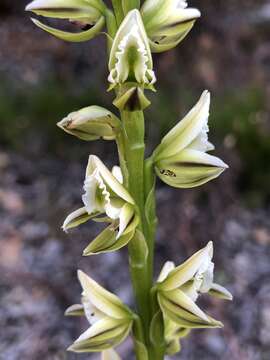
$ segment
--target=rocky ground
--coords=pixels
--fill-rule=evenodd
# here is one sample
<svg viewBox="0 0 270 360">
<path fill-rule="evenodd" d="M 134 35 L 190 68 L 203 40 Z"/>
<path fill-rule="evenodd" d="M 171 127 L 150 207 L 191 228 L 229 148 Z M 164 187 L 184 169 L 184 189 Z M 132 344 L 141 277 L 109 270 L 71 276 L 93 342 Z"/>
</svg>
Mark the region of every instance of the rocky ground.
<svg viewBox="0 0 270 360">
<path fill-rule="evenodd" d="M 67 306 L 80 300 L 80 289 L 76 279 L 76 268 L 82 268 L 132 306 L 132 301 L 127 266 L 126 251 L 89 258 L 81 258 L 81 251 L 98 230 L 97 225 L 85 225 L 67 235 L 60 230 L 60 225 L 66 214 L 80 203 L 81 186 L 84 174 L 81 164 L 46 157 L 37 159 L 26 158 L 7 152 L 0 152 L 0 213 L 1 217 L 0 240 L 0 321 L 1 327 L 0 360 L 26 360 L 99 359 L 96 355 L 80 356 L 66 353 L 65 349 L 87 326 L 86 321 L 75 318 L 64 318 L 63 313 Z M 270 358 L 270 288 L 269 284 L 270 268 L 270 228 L 269 211 L 260 209 L 252 211 L 246 210 L 239 206 L 233 194 L 225 190 L 222 180 L 213 183 L 203 191 L 178 191 L 164 187 L 159 187 L 158 194 L 160 225 L 157 242 L 157 271 L 165 260 L 170 259 L 179 262 L 204 244 L 210 239 L 214 240 L 215 248 L 216 278 L 234 293 L 234 302 L 229 304 L 219 300 L 201 301 L 211 314 L 224 322 L 225 328 L 221 330 L 194 331 L 192 335 L 183 341 L 182 359 L 227 360 L 265 360 Z M 124 360 L 131 359 L 131 343 L 129 339 L 121 348 Z"/>
</svg>

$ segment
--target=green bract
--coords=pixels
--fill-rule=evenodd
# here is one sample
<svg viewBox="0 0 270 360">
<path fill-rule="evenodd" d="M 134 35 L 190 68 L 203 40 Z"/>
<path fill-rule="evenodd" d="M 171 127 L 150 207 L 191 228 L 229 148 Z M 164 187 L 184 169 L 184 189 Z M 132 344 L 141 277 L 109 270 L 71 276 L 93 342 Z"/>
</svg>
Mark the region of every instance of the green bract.
<svg viewBox="0 0 270 360">
<path fill-rule="evenodd" d="M 70 113 L 70 114 L 57 124 L 61 128 L 68 133 L 86 141 L 96 140 L 101 138 L 105 140 L 114 140 L 119 132 L 121 124 L 120 120 L 113 114 L 109 111 L 101 107 L 97 106 L 89 106 L 78 111 Z"/>
<path fill-rule="evenodd" d="M 156 80 L 153 68 L 152 58 L 147 37 L 141 17 L 140 12 L 135 9 L 128 13 L 122 23 L 117 32 L 112 45 L 109 61 L 109 67 L 110 73 L 108 79 L 112 85 L 111 87 L 128 82 L 135 82 L 147 86 L 154 84 Z"/>
<path fill-rule="evenodd" d="M 207 246 L 195 254 L 181 265 L 176 268 L 172 262 L 167 262 L 164 266 L 161 272 L 156 286 L 158 301 L 164 317 L 165 327 L 165 338 L 167 338 L 168 344 L 172 341 L 175 341 L 188 333 L 182 329 L 205 328 L 213 328 L 223 326 L 220 322 L 212 318 L 200 309 L 196 304 L 196 300 L 200 294 L 205 293 L 225 299 L 232 300 L 232 295 L 223 287 L 213 282 L 213 275 L 214 265 L 212 261 L 213 253 L 213 246 L 211 241 Z"/>
<path fill-rule="evenodd" d="M 112 348 L 122 342 L 127 336 L 131 328 L 133 320 L 133 314 L 121 301 L 118 297 L 106 290 L 83 272 L 79 270 L 78 275 L 79 280 L 83 289 L 81 301 L 82 305 L 74 305 L 66 310 L 66 315 L 75 316 L 80 316 L 84 314 L 91 325 L 89 329 L 84 332 L 68 349 L 69 351 L 78 352 L 92 352 L 101 351 Z M 113 351 L 103 353 L 103 359 L 119 359 L 116 353 Z"/>
<path fill-rule="evenodd" d="M 192 8 L 188 8 L 187 2 L 184 0 L 146 0 L 143 5 L 141 11 L 146 31 L 148 35 L 152 52 L 161 52 L 166 51 L 178 45 L 182 41 L 192 28 L 196 19 L 200 17 L 201 15 L 199 10 Z"/>
<path fill-rule="evenodd" d="M 190 188 L 201 185 L 217 177 L 228 167 L 223 161 L 216 157 L 205 153 L 215 148 L 208 140 L 208 121 L 210 102 L 210 95 L 208 91 L 205 91 L 198 102 L 188 114 L 162 139 L 161 143 L 154 152 L 153 158 L 157 175 L 166 183 L 174 187 L 181 188 Z"/>
<path fill-rule="evenodd" d="M 35 19 L 31 20 L 39 27 L 53 35 L 63 40 L 74 42 L 88 41 L 97 35 L 102 29 L 105 23 L 104 13 L 106 8 L 101 0 L 35 0 L 26 6 L 26 10 L 34 12 L 36 14 L 51 18 L 66 19 L 78 23 L 83 27 L 87 25 L 94 25 L 90 29 L 77 33 L 72 33 L 56 29 L 42 23 Z"/>
<path fill-rule="evenodd" d="M 70 214 L 64 222 L 63 227 L 64 231 L 77 226 L 91 219 L 97 221 L 108 222 L 111 224 L 94 240 L 89 245 L 84 251 L 84 255 L 88 255 L 117 250 L 124 246 L 130 241 L 134 234 L 138 223 L 138 217 L 136 213 L 134 201 L 130 195 L 126 190 L 121 183 L 121 174 L 118 168 L 114 167 L 113 171 L 115 175 L 107 169 L 105 165 L 98 158 L 92 154 L 89 158 L 84 185 L 84 192 L 82 199 L 84 206 Z M 100 218 L 103 213 L 106 217 Z"/>
</svg>

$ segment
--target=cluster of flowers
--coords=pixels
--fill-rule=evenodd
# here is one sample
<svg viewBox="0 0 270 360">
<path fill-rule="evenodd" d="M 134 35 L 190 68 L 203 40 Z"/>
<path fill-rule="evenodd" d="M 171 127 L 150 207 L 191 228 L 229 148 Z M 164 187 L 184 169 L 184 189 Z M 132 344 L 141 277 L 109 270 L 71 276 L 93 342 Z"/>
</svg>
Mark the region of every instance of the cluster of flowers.
<svg viewBox="0 0 270 360">
<path fill-rule="evenodd" d="M 192 28 L 196 19 L 200 17 L 198 9 L 188 8 L 185 0 L 146 0 L 140 10 L 134 9 L 128 12 L 119 27 L 111 25 L 108 36 L 110 44 L 109 69 L 109 89 L 115 89 L 117 94 L 114 104 L 118 109 L 132 111 L 145 109 L 150 103 L 144 93 L 145 89 L 154 90 L 156 79 L 153 69 L 152 52 L 161 52 L 169 50 L 179 44 Z M 231 293 L 213 281 L 213 247 L 211 242 L 206 247 L 199 251 L 180 266 L 175 267 L 170 261 L 165 264 L 153 289 L 156 294 L 165 325 L 164 332 L 167 354 L 174 354 L 180 350 L 180 339 L 188 334 L 192 328 L 222 327 L 221 323 L 213 319 L 199 308 L 196 304 L 198 296 L 203 293 L 231 300 Z M 128 244 L 138 231 L 139 218 L 135 201 L 124 186 L 121 170 L 117 165 L 110 171 L 97 156 L 91 155 L 88 162 L 82 198 L 83 206 L 69 215 L 64 222 L 63 229 L 66 231 L 90 220 L 109 224 L 86 248 L 83 253 L 85 256 L 118 250 Z M 151 157 L 158 177 L 167 184 L 179 188 L 190 188 L 201 185 L 218 176 L 227 168 L 226 164 L 218 158 L 207 153 L 215 148 L 208 140 L 208 121 L 210 102 L 210 92 L 205 91 L 195 106 L 162 140 Z M 65 311 L 67 315 L 86 316 L 91 326 L 74 343 L 68 350 L 78 352 L 102 352 L 102 359 L 116 360 L 120 358 L 113 348 L 123 341 L 131 331 L 136 315 L 115 296 L 100 286 L 80 270 L 78 276 L 83 289 L 81 305 L 74 305 Z M 110 20 L 110 11 L 101 0 L 34 0 L 25 9 L 39 15 L 53 18 L 66 19 L 81 25 L 85 30 L 75 33 L 58 30 L 33 19 L 34 23 L 42 29 L 63 40 L 77 42 L 90 40 L 101 32 L 106 23 Z M 123 128 L 118 117 L 106 109 L 98 106 L 90 106 L 70 114 L 57 125 L 68 133 L 86 141 L 100 139 L 116 141 Z"/>
</svg>

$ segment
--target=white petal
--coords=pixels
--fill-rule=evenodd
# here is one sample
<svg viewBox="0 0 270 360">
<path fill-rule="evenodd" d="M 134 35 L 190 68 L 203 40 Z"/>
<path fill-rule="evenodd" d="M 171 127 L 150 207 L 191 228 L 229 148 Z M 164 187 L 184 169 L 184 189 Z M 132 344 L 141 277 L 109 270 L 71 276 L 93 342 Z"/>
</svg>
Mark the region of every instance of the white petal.
<svg viewBox="0 0 270 360">
<path fill-rule="evenodd" d="M 170 272 L 175 268 L 175 264 L 173 262 L 169 261 L 167 261 L 164 265 L 162 269 L 158 278 L 157 282 L 163 282 L 167 277 Z"/>
</svg>

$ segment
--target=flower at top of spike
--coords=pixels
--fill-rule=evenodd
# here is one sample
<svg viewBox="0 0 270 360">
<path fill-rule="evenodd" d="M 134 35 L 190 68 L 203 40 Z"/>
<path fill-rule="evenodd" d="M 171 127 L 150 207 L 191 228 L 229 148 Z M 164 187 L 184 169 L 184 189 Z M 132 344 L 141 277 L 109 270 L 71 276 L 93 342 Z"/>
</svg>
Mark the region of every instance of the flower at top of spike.
<svg viewBox="0 0 270 360">
<path fill-rule="evenodd" d="M 30 11 L 36 14 L 50 18 L 67 19 L 81 26 L 82 28 L 91 25 L 90 29 L 77 33 L 68 32 L 56 29 L 44 24 L 36 19 L 32 19 L 34 24 L 53 35 L 63 40 L 74 42 L 88 41 L 97 35 L 103 27 L 105 23 L 105 18 L 103 15 L 106 8 L 102 0 L 34 0 L 26 6 L 26 11 Z"/>
<path fill-rule="evenodd" d="M 192 28 L 197 18 L 201 17 L 200 11 L 194 8 L 188 8 L 188 3 L 184 0 L 146 0 L 143 5 L 141 11 L 143 20 L 150 42 L 151 50 L 154 52 L 161 52 L 166 51 L 175 47 L 182 41 Z"/>
<path fill-rule="evenodd" d="M 78 352 L 90 352 L 105 351 L 102 355 L 103 359 L 118 360 L 120 359 L 116 353 L 112 350 L 107 352 L 105 350 L 110 349 L 122 342 L 129 335 L 133 320 L 133 314 L 129 308 L 123 304 L 119 298 L 106 290 L 83 272 L 79 270 L 78 275 L 79 280 L 83 289 L 81 303 L 72 306 L 67 309 L 65 314 L 69 316 L 80 316 L 85 315 L 90 324 L 90 328 L 83 333 L 68 349 L 69 351 Z"/>
<path fill-rule="evenodd" d="M 156 285 L 159 303 L 165 320 L 169 320 L 178 325 L 173 330 L 175 334 L 182 329 L 203 328 L 209 328 L 220 327 L 223 325 L 209 316 L 196 305 L 196 300 L 200 294 L 205 293 L 224 299 L 231 300 L 233 296 L 225 288 L 213 282 L 213 275 L 214 265 L 212 261 L 213 253 L 213 245 L 210 241 L 207 246 L 196 253 L 182 264 L 176 267 L 173 262 L 166 262 L 161 272 Z M 167 334 L 172 340 L 172 325 L 170 324 Z M 184 334 L 180 332 L 178 334 Z"/>
<path fill-rule="evenodd" d="M 208 122 L 210 102 L 210 92 L 204 91 L 199 101 L 193 108 L 162 140 L 160 144 L 155 151 L 153 157 L 157 175 L 166 183 L 172 186 L 180 188 L 190 188 L 201 185 L 217 177 L 228 167 L 223 161 L 216 157 L 205 153 L 215 148 L 208 140 Z"/>
<path fill-rule="evenodd" d="M 150 86 L 155 83 L 156 79 L 153 70 L 152 58 L 147 37 L 139 10 L 134 9 L 128 13 L 120 26 L 115 36 L 110 53 L 109 66 L 110 73 L 108 79 L 111 84 L 111 89 L 117 85 L 129 82 L 137 83 L 146 86 Z"/>
<path fill-rule="evenodd" d="M 82 195 L 83 207 L 71 213 L 64 222 L 63 227 L 64 231 L 77 226 L 91 219 L 98 221 L 103 221 L 111 224 L 94 240 L 90 244 L 84 251 L 84 255 L 88 255 L 117 250 L 124 246 L 130 241 L 134 234 L 138 223 L 138 217 L 135 210 L 135 204 L 133 199 L 121 183 L 122 179 L 121 170 L 117 167 L 113 167 L 113 173 L 111 173 L 97 156 L 91 155 L 89 158 L 84 185 L 84 194 Z M 101 214 L 105 214 L 105 218 L 100 218 Z"/>
</svg>

